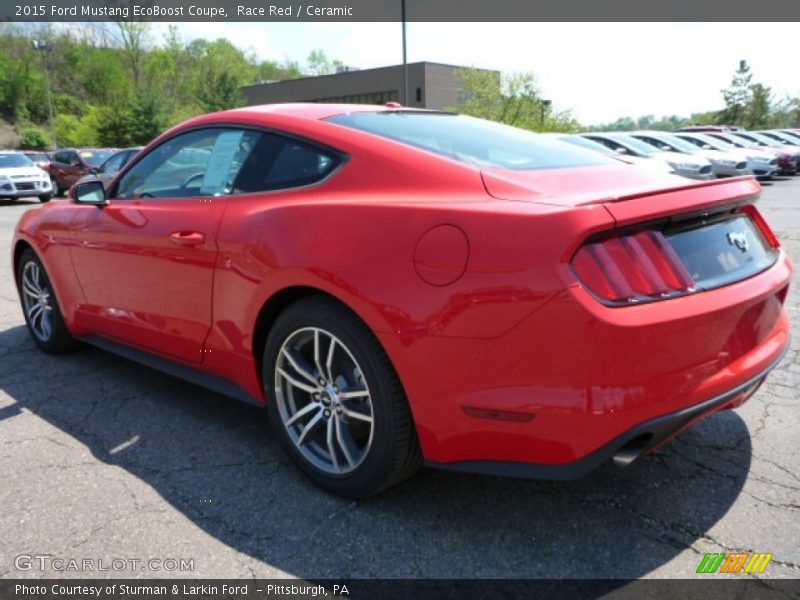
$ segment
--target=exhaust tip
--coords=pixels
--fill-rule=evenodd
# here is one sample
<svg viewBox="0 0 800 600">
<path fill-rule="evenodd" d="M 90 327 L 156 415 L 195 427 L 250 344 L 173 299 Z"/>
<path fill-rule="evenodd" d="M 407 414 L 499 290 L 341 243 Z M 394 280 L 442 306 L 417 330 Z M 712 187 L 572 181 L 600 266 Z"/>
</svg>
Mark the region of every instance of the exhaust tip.
<svg viewBox="0 0 800 600">
<path fill-rule="evenodd" d="M 642 455 L 648 448 L 653 437 L 653 433 L 646 433 L 636 437 L 623 445 L 613 454 L 613 462 L 615 466 L 622 467 L 627 467 Z"/>
</svg>

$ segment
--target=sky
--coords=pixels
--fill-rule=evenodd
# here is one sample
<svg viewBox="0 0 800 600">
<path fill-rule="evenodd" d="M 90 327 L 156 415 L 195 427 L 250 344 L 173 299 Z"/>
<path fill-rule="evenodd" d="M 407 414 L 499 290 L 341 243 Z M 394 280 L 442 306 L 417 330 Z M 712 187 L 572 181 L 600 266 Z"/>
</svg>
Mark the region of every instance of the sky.
<svg viewBox="0 0 800 600">
<path fill-rule="evenodd" d="M 570 110 L 577 119 L 586 124 L 607 123 L 623 116 L 688 114 L 722 108 L 721 90 L 727 87 L 741 59 L 749 61 L 756 81 L 772 87 L 775 97 L 800 96 L 800 69 L 797 64 L 800 23 L 442 23 L 416 22 L 407 24 L 408 62 L 428 61 L 535 74 L 544 96 L 559 110 Z M 401 25 L 397 23 L 176 23 L 185 39 L 223 37 L 264 59 L 304 61 L 312 49 L 322 48 L 331 59 L 341 59 L 346 65 L 367 68 L 401 63 Z M 157 23 L 156 40 L 168 26 Z"/>
</svg>

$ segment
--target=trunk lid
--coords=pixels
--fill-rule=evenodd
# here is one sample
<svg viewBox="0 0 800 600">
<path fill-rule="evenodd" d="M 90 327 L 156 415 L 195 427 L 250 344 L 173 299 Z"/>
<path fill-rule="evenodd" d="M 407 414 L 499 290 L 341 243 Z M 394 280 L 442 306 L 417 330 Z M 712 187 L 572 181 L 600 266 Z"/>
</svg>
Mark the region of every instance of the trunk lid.
<svg viewBox="0 0 800 600">
<path fill-rule="evenodd" d="M 663 174 L 629 165 L 615 165 L 534 171 L 520 171 L 495 169 L 481 171 L 484 185 L 489 195 L 500 199 L 570 207 L 603 204 L 615 219 L 618 227 L 645 220 L 653 220 L 677 214 L 698 212 L 718 206 L 731 205 L 759 196 L 761 187 L 752 176 L 704 181 L 694 181 L 675 175 Z"/>
</svg>

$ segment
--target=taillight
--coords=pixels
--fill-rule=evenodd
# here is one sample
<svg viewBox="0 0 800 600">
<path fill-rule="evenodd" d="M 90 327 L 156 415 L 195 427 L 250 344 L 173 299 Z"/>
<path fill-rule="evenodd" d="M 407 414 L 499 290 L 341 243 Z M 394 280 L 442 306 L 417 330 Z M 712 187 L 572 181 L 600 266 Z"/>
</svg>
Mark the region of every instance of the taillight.
<svg viewBox="0 0 800 600">
<path fill-rule="evenodd" d="M 694 292 L 695 281 L 660 231 L 646 230 L 634 233 L 613 237 L 586 244 L 577 252 L 572 262 L 573 269 L 584 286 L 606 304 L 621 305 L 649 302 Z"/>
<path fill-rule="evenodd" d="M 738 212 L 748 215 L 750 218 L 756 225 L 769 245 L 774 248 L 780 247 L 780 242 L 774 232 L 761 214 L 754 205 L 750 204 L 742 206 Z"/>
</svg>

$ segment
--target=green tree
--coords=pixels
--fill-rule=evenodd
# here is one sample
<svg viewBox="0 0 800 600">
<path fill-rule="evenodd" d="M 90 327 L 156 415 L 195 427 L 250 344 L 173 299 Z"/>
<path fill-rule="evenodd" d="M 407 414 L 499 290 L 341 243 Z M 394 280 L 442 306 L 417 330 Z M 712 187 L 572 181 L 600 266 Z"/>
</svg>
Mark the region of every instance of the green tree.
<svg viewBox="0 0 800 600">
<path fill-rule="evenodd" d="M 195 69 L 194 94 L 203 110 L 208 111 L 224 110 L 241 106 L 243 102 L 240 87 L 252 82 L 252 66 L 245 55 L 228 41 L 224 39 L 219 39 L 211 43 L 192 44 L 195 55 Z"/>
<path fill-rule="evenodd" d="M 263 80 L 298 78 L 305 73 L 297 62 L 262 60 L 236 47 L 226 39 L 185 41 L 173 25 L 162 40 L 154 40 L 147 22 L 74 24 L 68 28 L 57 28 L 48 23 L 26 24 L 0 23 L 0 116 L 19 129 L 29 126 L 49 128 L 49 109 L 46 90 L 49 79 L 55 113 L 56 137 L 61 145 L 100 145 L 119 146 L 144 143 L 171 125 L 204 112 L 242 106 L 241 87 Z M 321 49 L 315 55 L 312 69 L 331 72 L 342 62 L 329 59 Z M 48 52 L 34 51 L 32 39 L 46 40 L 54 49 Z"/>
<path fill-rule="evenodd" d="M 576 131 L 579 125 L 569 112 L 554 110 L 550 101 L 543 98 L 534 75 L 529 73 L 501 74 L 497 72 L 471 68 L 458 70 L 458 75 L 461 84 L 460 101 L 452 109 L 464 114 L 491 120 L 535 131 Z"/>
<path fill-rule="evenodd" d="M 750 84 L 752 78 L 752 74 L 747 61 L 742 60 L 732 79 L 730 86 L 722 92 L 725 103 L 725 108 L 719 114 L 719 122 L 725 124 L 730 124 L 734 125 L 738 124 L 745 115 L 747 107 L 751 100 L 752 96 L 752 92 Z"/>
<path fill-rule="evenodd" d="M 307 59 L 307 73 L 314 76 L 327 75 L 335 72 L 337 68 L 343 66 L 342 62 L 337 60 L 331 61 L 323 50 L 319 49 L 313 49 L 310 53 Z"/>
<path fill-rule="evenodd" d="M 772 109 L 771 88 L 765 86 L 759 83 L 755 83 L 750 86 L 750 99 L 747 105 L 743 118 L 744 125 L 749 129 L 763 129 L 772 126 Z"/>
</svg>

